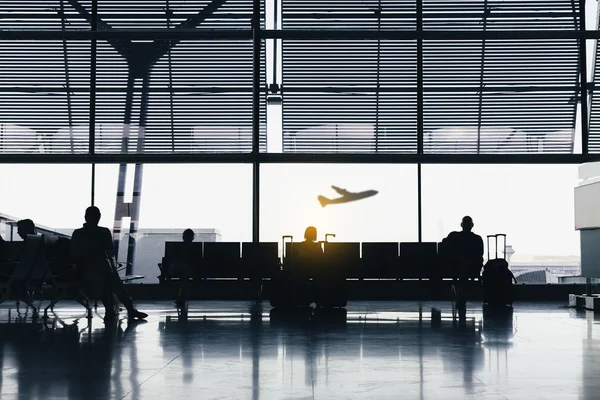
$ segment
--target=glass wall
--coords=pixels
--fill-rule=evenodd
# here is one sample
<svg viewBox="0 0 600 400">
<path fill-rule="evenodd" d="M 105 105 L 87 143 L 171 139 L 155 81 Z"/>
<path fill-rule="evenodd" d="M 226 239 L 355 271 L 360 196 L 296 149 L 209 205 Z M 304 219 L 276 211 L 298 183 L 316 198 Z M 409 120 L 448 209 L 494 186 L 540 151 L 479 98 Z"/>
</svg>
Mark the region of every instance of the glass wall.
<svg viewBox="0 0 600 400">
<path fill-rule="evenodd" d="M 293 235 L 295 241 L 302 241 L 305 227 L 311 225 L 318 228 L 318 240 L 323 240 L 326 233 L 336 234 L 335 241 L 393 241 L 418 241 L 417 200 L 417 169 L 415 165 L 303 164 L 261 164 L 260 211 L 260 241 L 274 241 L 281 242 L 282 235 Z M 370 197 L 342 204 L 326 204 L 323 208 L 318 197 L 322 196 L 331 201 L 342 196 L 332 186 L 352 192 L 377 191 L 378 193 Z"/>
<path fill-rule="evenodd" d="M 574 230 L 574 203 L 573 192 L 578 183 L 577 165 L 424 165 L 422 171 L 423 241 L 439 241 L 451 231 L 460 229 L 461 218 L 469 214 L 475 222 L 474 231 L 484 237 L 490 234 L 507 233 L 508 252 L 513 270 L 526 267 L 556 270 L 556 275 L 576 275 L 580 262 L 579 233 Z"/>
<path fill-rule="evenodd" d="M 123 198 L 117 196 L 119 177 L 122 167 L 118 165 L 97 165 L 95 187 L 96 193 L 95 203 L 102 211 L 101 224 L 113 230 L 120 225 L 124 228 L 114 238 L 119 240 L 118 261 L 127 261 L 127 245 L 130 235 L 130 221 L 135 215 L 135 207 L 139 207 L 138 232 L 133 237 L 136 241 L 134 263 L 135 274 L 146 275 L 144 282 L 155 282 L 158 275 L 158 264 L 164 255 L 164 241 L 180 241 L 183 230 L 189 227 L 196 232 L 196 241 L 222 241 L 239 242 L 252 240 L 252 167 L 248 165 L 212 164 L 144 164 L 142 170 L 140 190 L 134 190 L 136 176 L 135 165 L 128 165 L 126 171 Z M 117 204 L 120 210 L 116 215 Z"/>
<path fill-rule="evenodd" d="M 37 226 L 70 235 L 74 229 L 82 225 L 85 208 L 91 203 L 91 165 L 27 164 L 20 164 L 16 165 L 0 164 L 0 177 L 4 190 L 3 194 L 0 198 L 0 219 L 4 221 L 0 232 L 5 240 L 11 240 L 10 227 L 14 221 L 27 218 L 32 219 Z M 15 229 L 12 239 L 18 240 Z"/>
<path fill-rule="evenodd" d="M 573 192 L 578 183 L 577 165 L 486 165 L 428 164 L 422 166 L 422 240 L 439 242 L 453 230 L 460 230 L 461 217 L 471 215 L 475 223 L 474 231 L 482 236 L 497 233 L 507 233 L 510 265 L 517 274 L 535 270 L 548 270 L 549 282 L 558 282 L 558 276 L 579 275 L 580 257 L 579 233 L 574 228 L 574 207 Z M 101 224 L 116 232 L 119 261 L 134 261 L 134 273 L 147 276 L 143 282 L 155 282 L 166 241 L 180 241 L 183 229 L 190 228 L 196 231 L 196 241 L 252 241 L 252 166 L 248 164 L 143 164 L 136 174 L 141 185 L 135 190 L 135 165 L 100 164 L 95 167 L 95 203 L 102 211 Z M 336 234 L 330 240 L 363 242 L 384 241 L 401 242 L 418 241 L 418 185 L 416 164 L 261 164 L 260 169 L 260 240 L 281 243 L 282 235 L 292 235 L 295 241 L 303 240 L 304 229 L 310 225 L 318 227 L 318 240 L 325 240 L 325 234 Z M 0 165 L 0 175 L 5 188 L 11 188 L 0 199 L 0 233 L 5 240 L 11 240 L 11 227 L 17 219 L 30 218 L 41 228 L 69 235 L 82 224 L 84 211 L 91 201 L 92 165 L 19 164 L 15 165 Z M 344 191 L 365 194 L 364 198 L 340 203 Z M 135 235 L 130 230 L 136 207 L 139 209 Z M 117 196 L 120 173 L 123 177 L 122 196 Z M 128 245 L 130 240 L 135 242 L 134 253 Z"/>
</svg>

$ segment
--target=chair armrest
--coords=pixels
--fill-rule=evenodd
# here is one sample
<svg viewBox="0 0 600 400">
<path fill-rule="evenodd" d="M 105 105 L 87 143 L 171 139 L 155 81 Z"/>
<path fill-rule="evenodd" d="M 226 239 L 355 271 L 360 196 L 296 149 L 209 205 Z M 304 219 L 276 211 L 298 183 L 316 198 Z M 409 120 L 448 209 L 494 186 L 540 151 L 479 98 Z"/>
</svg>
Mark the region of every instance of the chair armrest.
<svg viewBox="0 0 600 400">
<path fill-rule="evenodd" d="M 19 262 L 17 261 L 8 261 L 6 262 L 0 263 L 0 276 L 6 277 L 10 278 L 12 276 L 12 272 Z M 11 273 L 6 273 L 1 271 L 3 269 L 9 269 Z"/>
<path fill-rule="evenodd" d="M 120 272 L 124 270 L 129 266 L 133 265 L 132 264 L 128 262 L 117 262 L 117 272 Z"/>
<path fill-rule="evenodd" d="M 55 262 L 51 262 L 53 263 L 48 263 L 51 273 L 54 278 L 58 278 L 70 273 L 71 273 L 77 269 L 77 267 L 75 264 L 67 263 Z"/>
</svg>

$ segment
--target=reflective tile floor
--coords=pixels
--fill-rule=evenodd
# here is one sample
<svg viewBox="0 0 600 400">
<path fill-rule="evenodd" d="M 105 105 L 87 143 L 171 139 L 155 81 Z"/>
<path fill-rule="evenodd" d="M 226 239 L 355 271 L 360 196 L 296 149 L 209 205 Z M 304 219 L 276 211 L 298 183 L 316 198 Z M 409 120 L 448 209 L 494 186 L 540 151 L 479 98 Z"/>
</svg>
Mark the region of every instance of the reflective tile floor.
<svg viewBox="0 0 600 400">
<path fill-rule="evenodd" d="M 330 399 L 600 399 L 600 316 L 568 309 L 559 303 L 522 303 L 515 306 L 514 312 L 495 313 L 482 310 L 481 304 L 470 303 L 465 315 L 454 315 L 448 302 L 350 302 L 346 311 L 287 314 L 274 312 L 265 304 L 262 310 L 246 302 L 191 302 L 188 318 L 179 317 L 171 302 L 140 302 L 139 307 L 150 315 L 146 323 L 128 323 L 126 319 L 106 325 L 98 314 L 88 323 L 82 308 L 73 303 L 65 303 L 46 321 L 36 320 L 12 303 L 0 306 L 0 396 L 2 400 L 19 399 Z M 431 307 L 441 310 L 441 315 L 432 317 Z"/>
</svg>

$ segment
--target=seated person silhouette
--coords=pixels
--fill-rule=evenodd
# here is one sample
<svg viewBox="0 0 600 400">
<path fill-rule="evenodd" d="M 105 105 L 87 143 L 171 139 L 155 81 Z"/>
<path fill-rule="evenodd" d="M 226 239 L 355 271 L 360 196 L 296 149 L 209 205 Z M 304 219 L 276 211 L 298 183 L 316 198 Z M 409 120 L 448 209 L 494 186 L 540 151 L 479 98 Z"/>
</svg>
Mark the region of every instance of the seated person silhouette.
<svg viewBox="0 0 600 400">
<path fill-rule="evenodd" d="M 472 232 L 474 225 L 472 218 L 469 216 L 464 216 L 461 223 L 462 230 L 452 232 L 442 241 L 446 246 L 447 253 L 446 255 L 447 259 L 454 271 L 455 278 L 458 282 L 457 288 L 458 290 L 456 302 L 458 307 L 462 307 L 466 306 L 466 301 L 464 297 L 464 290 L 466 282 L 469 277 L 478 276 L 483 264 L 483 254 L 484 250 L 482 237 Z"/>
<path fill-rule="evenodd" d="M 0 263 L 2 263 L 6 261 L 6 244 L 4 239 L 1 235 L 0 238 Z"/>
<path fill-rule="evenodd" d="M 300 304 L 309 305 L 313 300 L 314 295 L 310 278 L 319 273 L 320 265 L 323 253 L 321 245 L 317 240 L 317 230 L 314 226 L 310 226 L 305 229 L 304 242 L 296 243 L 292 248 L 292 269 L 294 284 L 292 289 L 294 297 L 298 300 Z"/>
<path fill-rule="evenodd" d="M 320 271 L 320 266 L 323 254 L 321 243 L 317 242 L 317 228 L 310 226 L 306 228 L 304 236 L 305 240 L 302 242 L 297 244 L 294 251 L 295 264 L 294 269 L 295 273 L 302 277 L 315 277 Z"/>
<path fill-rule="evenodd" d="M 27 239 L 27 235 L 36 235 L 37 231 L 36 227 L 34 223 L 31 219 L 24 219 L 17 222 L 17 235 L 21 238 L 23 242 L 16 242 L 17 247 L 12 251 L 16 252 L 11 255 L 13 256 L 6 256 L 5 260 L 9 262 L 15 262 L 19 260 L 23 251 L 25 247 L 23 244 Z"/>
<path fill-rule="evenodd" d="M 37 230 L 34 223 L 31 219 L 24 219 L 17 222 L 17 234 L 23 240 L 21 241 L 12 243 L 13 247 L 11 250 L 12 254 L 9 256 L 5 256 L 5 264 L 3 265 L 2 272 L 4 276 L 14 276 L 14 274 L 17 270 L 17 266 L 21 260 L 26 259 L 25 254 L 26 248 L 25 244 L 28 238 L 28 235 L 37 235 Z M 26 289 L 23 286 L 18 288 L 22 291 Z"/>
<path fill-rule="evenodd" d="M 310 226 L 306 228 L 304 235 L 304 241 L 299 244 L 298 248 L 299 252 L 296 256 L 301 262 L 305 264 L 303 266 L 304 268 L 313 269 L 318 262 L 319 264 L 322 254 L 323 256 L 323 250 L 321 244 L 317 240 L 317 230 L 314 226 Z"/>
<path fill-rule="evenodd" d="M 188 228 L 189 229 L 185 229 L 182 235 L 182 239 L 184 243 L 189 243 L 193 242 L 194 238 L 195 238 L 195 234 L 193 230 Z"/>
<path fill-rule="evenodd" d="M 24 241 L 27 239 L 27 235 L 33 235 L 37 234 L 37 230 L 35 225 L 33 221 L 30 219 L 22 219 L 24 220 L 19 220 L 17 223 L 17 233 L 22 240 Z"/>
<path fill-rule="evenodd" d="M 100 210 L 94 206 L 86 208 L 84 226 L 74 231 L 71 240 L 70 253 L 71 257 L 76 263 L 83 279 L 97 292 L 106 309 L 105 320 L 115 319 L 118 313 L 118 303 L 115 297 L 122 302 L 128 312 L 128 318 L 146 319 L 147 314 L 139 311 L 134 307 L 132 299 L 128 294 L 119 276 L 114 259 L 114 252 L 111 231 L 107 228 L 98 226 L 101 215 Z"/>
<path fill-rule="evenodd" d="M 178 307 L 183 307 L 189 298 L 189 280 L 197 278 L 197 275 L 194 266 L 196 261 L 192 245 L 195 235 L 194 231 L 188 228 L 183 231 L 182 238 L 185 247 L 182 250 L 182 254 L 178 254 L 176 259 L 170 267 L 169 271 L 170 275 L 179 278 L 180 285 L 176 301 L 175 302 Z"/>
</svg>

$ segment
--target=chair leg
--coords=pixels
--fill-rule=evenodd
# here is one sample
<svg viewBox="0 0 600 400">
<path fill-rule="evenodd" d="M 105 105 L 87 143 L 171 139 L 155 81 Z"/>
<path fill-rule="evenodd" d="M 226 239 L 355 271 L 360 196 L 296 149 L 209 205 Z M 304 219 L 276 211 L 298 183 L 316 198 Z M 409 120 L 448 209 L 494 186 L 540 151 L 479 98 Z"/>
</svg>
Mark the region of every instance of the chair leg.
<svg viewBox="0 0 600 400">
<path fill-rule="evenodd" d="M 59 301 L 57 298 L 51 300 L 47 307 L 45 307 L 44 312 L 44 318 L 48 318 L 48 310 L 51 309 L 53 310 L 54 305 Z"/>
<path fill-rule="evenodd" d="M 75 300 L 86 309 L 86 316 L 89 320 L 89 318 L 93 318 L 92 309 L 90 306 L 88 301 L 84 301 L 78 298 L 78 299 Z"/>
<path fill-rule="evenodd" d="M 48 311 L 49 309 L 54 310 L 54 306 L 60 301 L 62 301 L 65 297 L 66 292 L 66 288 L 62 287 L 63 288 L 55 288 L 56 293 L 54 298 L 50 301 L 49 305 L 44 309 L 44 317 L 47 318 L 48 316 Z"/>
<path fill-rule="evenodd" d="M 26 305 L 32 309 L 32 314 L 34 318 L 38 316 L 38 311 L 35 306 L 31 300 L 26 298 L 22 298 L 21 301 L 26 304 Z"/>
<path fill-rule="evenodd" d="M 86 308 L 87 314 L 86 314 L 88 319 L 94 318 L 93 317 L 92 308 L 90 305 L 90 300 L 88 296 L 80 289 L 78 289 L 78 293 L 79 297 L 75 300 L 80 304 Z M 98 306 L 96 305 L 95 305 L 96 308 Z M 97 303 L 97 299 L 95 302 Z"/>
</svg>

